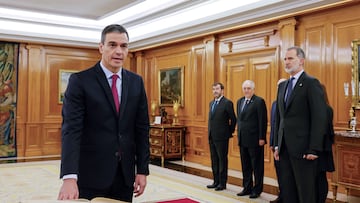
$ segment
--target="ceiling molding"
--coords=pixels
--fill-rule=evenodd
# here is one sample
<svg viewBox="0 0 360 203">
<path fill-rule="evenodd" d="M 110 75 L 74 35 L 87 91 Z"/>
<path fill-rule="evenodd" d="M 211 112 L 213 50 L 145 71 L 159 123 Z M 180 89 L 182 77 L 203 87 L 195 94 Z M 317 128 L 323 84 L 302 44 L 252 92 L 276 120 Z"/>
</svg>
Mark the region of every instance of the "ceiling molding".
<svg viewBox="0 0 360 203">
<path fill-rule="evenodd" d="M 156 31 L 137 37 L 132 38 L 130 33 L 130 46 L 131 51 L 162 45 L 167 43 L 179 41 L 191 38 L 214 34 L 226 31 L 268 22 L 302 14 L 318 9 L 324 9 L 353 1 L 349 0 L 267 0 L 258 4 L 235 8 L 231 10 L 194 21 Z M 0 24 L 15 25 L 11 27 L 4 26 L 0 27 L 0 40 L 26 42 L 84 47 L 97 48 L 103 26 L 95 21 L 85 19 L 84 24 L 53 22 L 46 19 L 40 19 L 37 21 L 32 21 L 28 19 L 14 16 L 8 17 L 0 14 Z M 129 30 L 136 26 L 179 11 L 211 2 L 206 0 L 185 1 L 179 0 L 172 5 L 168 5 L 163 8 L 158 8 L 157 12 L 150 12 L 131 20 L 127 20 L 124 26 Z M 58 29 L 66 33 L 55 32 L 48 34 L 34 33 L 32 28 L 38 26 L 49 26 L 49 29 Z M 22 23 L 31 28 L 24 30 L 16 30 L 16 23 Z M 81 37 L 65 36 L 71 32 L 75 32 Z"/>
</svg>

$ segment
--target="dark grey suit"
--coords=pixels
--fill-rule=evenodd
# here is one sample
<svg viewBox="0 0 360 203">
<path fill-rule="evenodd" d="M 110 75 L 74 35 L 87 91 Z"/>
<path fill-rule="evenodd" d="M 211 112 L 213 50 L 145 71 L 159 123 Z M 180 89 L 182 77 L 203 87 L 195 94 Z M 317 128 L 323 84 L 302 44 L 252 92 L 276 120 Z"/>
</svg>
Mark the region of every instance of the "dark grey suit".
<svg viewBox="0 0 360 203">
<path fill-rule="evenodd" d="M 255 95 L 253 95 L 250 100 L 249 104 L 247 105 L 246 109 L 242 110 L 245 101 L 245 97 L 240 98 L 237 102 L 237 114 L 238 136 L 238 141 L 239 141 L 241 161 L 243 177 L 243 183 L 244 191 L 250 192 L 259 195 L 263 190 L 264 164 L 264 146 L 259 146 L 259 140 L 264 140 L 266 143 L 267 119 L 267 111 L 264 99 Z M 253 187 L 253 182 L 252 178 L 253 172 L 255 179 L 255 184 Z"/>
<path fill-rule="evenodd" d="M 278 146 L 280 161 L 280 166 L 281 174 L 280 179 L 282 186 L 282 195 L 285 202 L 316 203 L 316 186 L 317 160 L 307 160 L 302 157 L 307 154 L 318 154 L 322 151 L 324 136 L 326 133 L 327 120 L 326 105 L 324 98 L 323 90 L 318 80 L 310 76 L 303 72 L 298 79 L 293 89 L 292 93 L 287 102 L 287 107 L 285 107 L 284 99 L 288 82 L 284 82 L 279 85 L 277 97 L 277 114 L 275 124 L 275 146 Z"/>
<path fill-rule="evenodd" d="M 236 122 L 236 118 L 233 107 L 233 102 L 224 97 L 223 96 L 215 108 L 214 112 L 210 112 L 214 101 L 210 102 L 210 108 L 208 126 L 208 132 L 211 157 L 212 171 L 215 184 L 220 184 L 226 187 L 228 167 L 228 146 L 229 138 L 231 138 L 233 133 L 235 129 Z"/>
</svg>

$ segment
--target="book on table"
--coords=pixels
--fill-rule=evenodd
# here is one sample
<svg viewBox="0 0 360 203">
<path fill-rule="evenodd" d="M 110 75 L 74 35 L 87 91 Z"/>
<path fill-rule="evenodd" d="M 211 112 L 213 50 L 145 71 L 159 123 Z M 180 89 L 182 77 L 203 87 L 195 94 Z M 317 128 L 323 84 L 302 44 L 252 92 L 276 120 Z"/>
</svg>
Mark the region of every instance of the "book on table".
<svg viewBox="0 0 360 203">
<path fill-rule="evenodd" d="M 79 203 L 83 202 L 94 203 L 124 203 L 124 201 L 117 200 L 106 198 L 101 197 L 97 197 L 90 200 L 85 199 L 67 200 L 58 200 L 40 199 L 35 199 L 22 201 L 19 203 Z"/>
</svg>

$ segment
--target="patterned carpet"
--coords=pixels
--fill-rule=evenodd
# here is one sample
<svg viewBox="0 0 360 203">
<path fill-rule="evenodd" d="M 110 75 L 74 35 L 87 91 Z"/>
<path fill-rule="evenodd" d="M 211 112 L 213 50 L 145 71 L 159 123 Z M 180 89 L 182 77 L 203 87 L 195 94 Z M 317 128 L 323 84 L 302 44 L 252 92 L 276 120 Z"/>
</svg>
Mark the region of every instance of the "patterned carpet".
<svg viewBox="0 0 360 203">
<path fill-rule="evenodd" d="M 235 192 L 239 192 L 242 188 L 232 185 L 228 185 L 226 190 L 218 192 L 206 188 L 205 185 L 211 183 L 211 180 L 193 175 L 167 169 L 152 165 L 150 165 L 150 171 L 151 175 L 148 176 L 148 184 L 145 192 L 142 196 L 132 199 L 136 203 L 142 203 L 157 202 L 175 199 L 188 198 L 203 203 L 211 203 L 216 202 L 227 203 L 256 202 L 258 203 L 269 202 L 263 198 L 252 201 L 247 197 L 237 197 Z M 55 161 L 46 161 L 36 162 L 0 164 L 0 203 L 19 203 L 27 200 L 42 199 L 48 199 L 50 203 L 55 201 L 62 182 L 59 178 L 59 161 Z"/>
</svg>

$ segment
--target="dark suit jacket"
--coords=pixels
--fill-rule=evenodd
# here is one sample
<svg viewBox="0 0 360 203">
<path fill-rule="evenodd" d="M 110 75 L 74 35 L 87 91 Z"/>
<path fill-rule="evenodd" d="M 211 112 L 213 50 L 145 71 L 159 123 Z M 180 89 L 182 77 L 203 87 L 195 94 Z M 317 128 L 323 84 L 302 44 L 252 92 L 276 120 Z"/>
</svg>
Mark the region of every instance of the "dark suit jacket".
<svg viewBox="0 0 360 203">
<path fill-rule="evenodd" d="M 85 186 L 95 188 L 102 188 L 109 187 L 113 181 L 119 161 L 119 156 L 118 152 L 120 149 L 121 164 L 125 180 L 127 185 L 132 186 L 135 178 L 135 165 L 137 174 L 149 174 L 148 163 L 149 165 L 149 123 L 147 99 L 142 78 L 126 69 L 122 69 L 122 91 L 120 109 L 119 115 L 116 111 L 111 89 L 99 62 L 94 67 L 71 75 L 65 95 L 62 112 L 63 116 L 62 133 L 62 139 L 61 176 L 69 174 L 78 174 L 78 182 L 79 186 Z"/>
<path fill-rule="evenodd" d="M 277 98 L 277 114 L 275 124 L 275 129 L 278 134 L 275 137 L 275 146 L 279 146 L 279 152 L 281 153 L 282 142 L 285 138 L 285 144 L 290 155 L 295 157 L 302 158 L 304 154 L 308 154 L 310 153 L 315 154 L 323 150 L 323 142 L 326 131 L 327 122 L 326 109 L 326 104 L 324 97 L 323 90 L 318 80 L 310 76 L 303 71 L 293 89 L 292 93 L 287 102 L 289 106 L 285 107 L 284 99 L 288 82 L 279 83 Z"/>
<path fill-rule="evenodd" d="M 275 100 L 272 104 L 271 108 L 270 121 L 270 146 L 273 146 L 274 148 L 274 136 L 275 132 L 273 131 L 275 131 L 274 127 L 275 129 L 275 125 L 276 109 L 277 103 Z"/>
<path fill-rule="evenodd" d="M 208 129 L 209 137 L 211 133 L 211 135 L 213 140 L 216 141 L 221 141 L 226 140 L 232 137 L 232 133 L 234 132 L 236 124 L 236 117 L 235 115 L 232 101 L 231 101 L 224 97 L 222 97 L 220 101 L 217 105 L 214 112 L 212 114 L 211 109 L 211 107 L 214 101 L 210 102 L 210 106 L 208 126 Z"/>
<path fill-rule="evenodd" d="M 237 113 L 238 135 L 238 141 L 239 146 L 250 147 L 255 147 L 259 146 L 259 140 L 262 139 L 266 142 L 267 120 L 267 111 L 265 101 L 260 97 L 253 95 L 247 107 L 244 111 L 241 111 L 243 104 L 245 101 L 245 97 L 240 98 L 237 102 Z"/>
<path fill-rule="evenodd" d="M 333 156 L 332 146 L 334 142 L 334 138 L 333 119 L 333 112 L 332 108 L 328 105 L 327 106 L 327 113 L 328 117 L 327 124 L 327 130 L 326 135 L 324 141 L 324 150 L 319 155 L 319 161 L 318 168 L 319 166 L 319 171 L 326 171 L 331 172 L 335 171 L 335 167 L 334 163 Z"/>
</svg>

